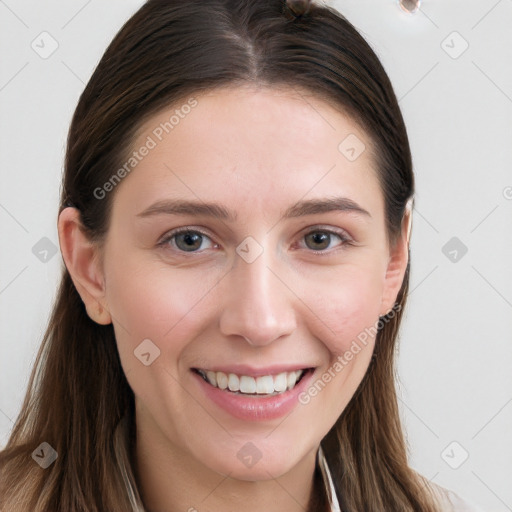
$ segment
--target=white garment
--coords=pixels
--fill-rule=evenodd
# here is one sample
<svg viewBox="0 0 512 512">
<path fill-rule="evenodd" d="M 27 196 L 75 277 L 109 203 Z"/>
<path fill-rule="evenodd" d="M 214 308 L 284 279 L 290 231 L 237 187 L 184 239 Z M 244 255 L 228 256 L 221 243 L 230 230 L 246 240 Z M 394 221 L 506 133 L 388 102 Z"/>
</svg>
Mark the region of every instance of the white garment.
<svg viewBox="0 0 512 512">
<path fill-rule="evenodd" d="M 428 480 L 428 485 L 433 489 L 439 501 L 439 512 L 484 512 L 481 508 L 464 500 L 454 492 Z M 330 507 L 331 512 L 341 512 L 339 503 L 330 472 L 321 445 L 318 452 L 318 458 L 319 464 L 323 477 L 329 499 Z"/>
<path fill-rule="evenodd" d="M 321 445 L 320 444 L 317 454 L 318 458 L 319 466 L 321 470 L 326 488 L 331 512 L 341 512 L 340 506 L 337 497 L 336 491 L 335 491 L 330 471 L 327 464 Z"/>
</svg>

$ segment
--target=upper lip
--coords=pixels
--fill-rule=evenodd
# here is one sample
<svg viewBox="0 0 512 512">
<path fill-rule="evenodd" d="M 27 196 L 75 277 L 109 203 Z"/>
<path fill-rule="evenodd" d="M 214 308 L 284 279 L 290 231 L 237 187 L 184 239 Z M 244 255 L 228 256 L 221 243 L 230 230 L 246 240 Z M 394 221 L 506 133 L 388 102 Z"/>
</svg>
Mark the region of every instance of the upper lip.
<svg viewBox="0 0 512 512">
<path fill-rule="evenodd" d="M 195 367 L 192 369 L 207 371 L 222 372 L 226 374 L 232 373 L 238 375 L 243 375 L 255 377 L 270 375 L 276 375 L 283 372 L 290 372 L 298 370 L 306 370 L 314 367 L 314 365 L 307 365 L 298 363 L 296 364 L 282 364 L 270 365 L 258 368 L 248 365 L 241 364 L 225 365 L 214 365 L 207 367 Z"/>
</svg>

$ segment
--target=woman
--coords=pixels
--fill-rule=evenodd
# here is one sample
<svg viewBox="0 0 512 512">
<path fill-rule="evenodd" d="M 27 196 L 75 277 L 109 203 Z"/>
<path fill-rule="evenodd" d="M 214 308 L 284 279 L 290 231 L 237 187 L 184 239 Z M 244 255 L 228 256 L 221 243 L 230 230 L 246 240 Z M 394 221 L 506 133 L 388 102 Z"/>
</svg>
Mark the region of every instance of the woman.
<svg viewBox="0 0 512 512">
<path fill-rule="evenodd" d="M 2 511 L 220 511 L 237 509 L 275 511 L 421 511 L 475 510 L 455 495 L 431 483 L 408 466 L 394 383 L 394 347 L 408 288 L 410 222 L 414 184 L 407 132 L 390 82 L 376 55 L 352 26 L 335 10 L 307 3 L 276 0 L 149 0 L 123 27 L 105 53 L 81 97 L 70 128 L 58 224 L 64 267 L 60 289 L 23 406 L 5 450 L 0 454 Z"/>
</svg>

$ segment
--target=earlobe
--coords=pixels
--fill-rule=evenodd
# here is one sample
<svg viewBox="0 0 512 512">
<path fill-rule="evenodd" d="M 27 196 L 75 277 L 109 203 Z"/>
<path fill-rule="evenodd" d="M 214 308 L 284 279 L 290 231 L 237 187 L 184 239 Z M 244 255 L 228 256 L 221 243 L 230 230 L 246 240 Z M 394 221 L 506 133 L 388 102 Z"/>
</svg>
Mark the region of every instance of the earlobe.
<svg viewBox="0 0 512 512">
<path fill-rule="evenodd" d="M 79 209 L 67 206 L 59 215 L 58 224 L 59 243 L 64 262 L 81 297 L 90 318 L 97 323 L 105 325 L 112 323 L 111 316 L 106 305 L 104 281 L 99 257 L 98 247 L 89 240 L 83 231 Z"/>
<path fill-rule="evenodd" d="M 400 234 L 391 251 L 390 257 L 387 268 L 385 278 L 384 290 L 381 303 L 381 309 L 380 316 L 386 315 L 394 306 L 399 292 L 402 286 L 409 259 L 409 243 L 412 225 L 412 198 L 407 203 L 402 221 Z"/>
</svg>

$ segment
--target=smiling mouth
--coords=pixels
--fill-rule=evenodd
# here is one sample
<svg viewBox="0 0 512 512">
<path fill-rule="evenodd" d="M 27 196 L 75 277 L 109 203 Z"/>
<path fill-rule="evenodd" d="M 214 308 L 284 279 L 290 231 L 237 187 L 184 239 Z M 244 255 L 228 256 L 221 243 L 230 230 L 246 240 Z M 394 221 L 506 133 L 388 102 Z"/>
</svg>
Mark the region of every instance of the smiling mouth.
<svg viewBox="0 0 512 512">
<path fill-rule="evenodd" d="M 313 368 L 308 368 L 257 377 L 220 372 L 195 368 L 191 369 L 198 374 L 209 384 L 222 390 L 241 395 L 264 396 L 272 396 L 281 394 L 294 388 L 296 385 L 308 372 L 313 371 Z"/>
</svg>

